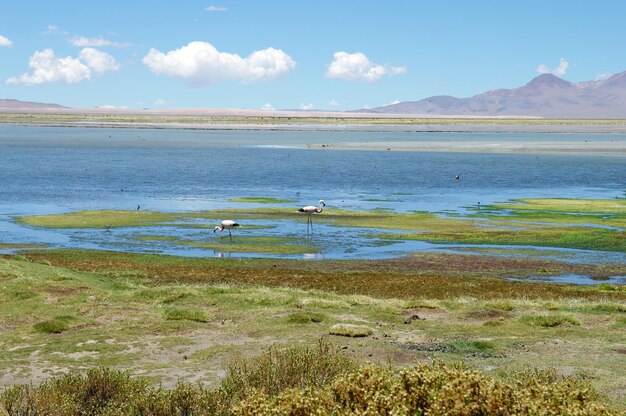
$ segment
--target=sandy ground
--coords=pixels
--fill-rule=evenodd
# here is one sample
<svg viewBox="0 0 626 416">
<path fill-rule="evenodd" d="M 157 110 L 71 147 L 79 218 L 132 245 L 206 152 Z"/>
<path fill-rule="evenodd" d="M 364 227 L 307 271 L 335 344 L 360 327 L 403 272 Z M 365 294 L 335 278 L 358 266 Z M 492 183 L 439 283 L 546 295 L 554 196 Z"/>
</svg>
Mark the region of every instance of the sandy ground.
<svg viewBox="0 0 626 416">
<path fill-rule="evenodd" d="M 465 152 L 488 153 L 552 154 L 568 154 L 591 155 L 620 156 L 626 156 L 626 141 L 600 141 L 586 142 L 582 140 L 577 142 L 567 141 L 544 141 L 540 142 L 524 141 L 511 142 L 463 141 L 449 141 L 445 142 L 431 141 L 407 142 L 372 142 L 362 143 L 346 142 L 342 143 L 309 145 L 310 148 L 321 148 L 333 150 L 373 150 L 429 152 Z"/>
</svg>

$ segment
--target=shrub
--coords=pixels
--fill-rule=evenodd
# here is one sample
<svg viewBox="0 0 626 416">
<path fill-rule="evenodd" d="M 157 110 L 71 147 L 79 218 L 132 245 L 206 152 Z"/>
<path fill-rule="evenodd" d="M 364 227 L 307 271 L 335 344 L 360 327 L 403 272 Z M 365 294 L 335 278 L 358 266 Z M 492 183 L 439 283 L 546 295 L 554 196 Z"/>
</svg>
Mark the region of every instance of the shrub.
<svg viewBox="0 0 626 416">
<path fill-rule="evenodd" d="M 199 310 L 189 309 L 170 308 L 165 311 L 164 316 L 166 320 L 186 320 L 198 322 L 208 322 L 208 316 L 204 312 Z"/>
<path fill-rule="evenodd" d="M 548 327 L 554 327 L 568 325 L 579 326 L 581 322 L 572 317 L 563 315 L 525 315 L 519 318 L 520 322 L 533 326 Z"/>
<path fill-rule="evenodd" d="M 67 315 L 61 315 L 63 316 L 58 316 L 50 320 L 43 321 L 33 325 L 33 329 L 37 332 L 45 333 L 50 334 L 57 334 L 65 331 L 70 328 L 70 323 L 76 319 L 75 317 Z"/>
</svg>

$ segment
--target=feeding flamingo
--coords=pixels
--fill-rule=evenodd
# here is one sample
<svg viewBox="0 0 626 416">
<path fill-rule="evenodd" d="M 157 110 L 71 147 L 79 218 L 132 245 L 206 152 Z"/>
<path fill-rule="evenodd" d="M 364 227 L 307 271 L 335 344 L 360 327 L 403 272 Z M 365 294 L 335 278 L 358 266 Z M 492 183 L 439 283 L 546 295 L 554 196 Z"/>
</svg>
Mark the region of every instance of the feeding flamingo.
<svg viewBox="0 0 626 416">
<path fill-rule="evenodd" d="M 303 207 L 297 210 L 300 212 L 304 212 L 308 214 L 307 221 L 307 232 L 309 229 L 309 225 L 312 231 L 312 214 L 315 213 L 321 213 L 325 205 L 325 201 L 320 199 L 319 204 L 319 208 L 315 206 L 312 205 Z"/>
<path fill-rule="evenodd" d="M 232 238 L 231 229 L 234 228 L 238 227 L 241 225 L 236 222 L 231 220 L 224 220 L 220 222 L 220 226 L 216 226 L 214 229 L 214 233 L 219 230 L 220 231 L 224 231 L 222 230 L 227 229 L 229 231 L 229 235 L 232 242 Z"/>
</svg>

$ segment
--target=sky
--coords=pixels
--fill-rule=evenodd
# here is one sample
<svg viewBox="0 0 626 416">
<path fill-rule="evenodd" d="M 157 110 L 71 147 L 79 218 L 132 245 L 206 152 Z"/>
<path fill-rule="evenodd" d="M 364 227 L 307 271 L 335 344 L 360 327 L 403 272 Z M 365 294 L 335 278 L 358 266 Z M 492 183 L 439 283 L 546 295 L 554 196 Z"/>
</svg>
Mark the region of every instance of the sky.
<svg viewBox="0 0 626 416">
<path fill-rule="evenodd" d="M 52 103 L 79 108 L 216 108 L 348 110 L 381 106 L 403 101 L 412 101 L 436 95 L 467 97 L 492 89 L 521 87 L 540 73 L 552 73 L 571 82 L 599 79 L 626 70 L 626 2 L 618 0 L 590 1 L 401 0 L 389 1 L 356 0 L 274 1 L 215 0 L 143 1 L 9 0 L 0 5 L 0 98 Z"/>
</svg>

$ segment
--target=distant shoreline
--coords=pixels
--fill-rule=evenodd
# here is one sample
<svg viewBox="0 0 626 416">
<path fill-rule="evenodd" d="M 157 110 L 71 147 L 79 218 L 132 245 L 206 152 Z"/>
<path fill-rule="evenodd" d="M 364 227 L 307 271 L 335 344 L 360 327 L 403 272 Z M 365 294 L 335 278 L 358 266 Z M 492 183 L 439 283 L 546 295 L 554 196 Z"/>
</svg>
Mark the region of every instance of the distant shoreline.
<svg viewBox="0 0 626 416">
<path fill-rule="evenodd" d="M 299 143 L 294 147 L 334 150 L 363 150 L 386 151 L 502 153 L 537 154 L 565 154 L 607 156 L 626 156 L 626 140 L 620 138 L 614 141 L 609 138 L 585 138 L 584 134 L 626 134 L 626 119 L 606 119 L 602 120 L 517 118 L 449 117 L 386 117 L 374 114 L 277 112 L 267 114 L 259 110 L 245 112 L 209 110 L 146 112 L 92 110 L 81 112 L 67 110 L 50 112 L 4 111 L 0 109 L 0 126 L 7 125 L 84 128 L 158 129 L 211 130 L 225 130 L 362 132 L 471 133 L 520 133 L 553 134 L 564 133 L 581 135 L 575 140 L 555 140 L 548 137 L 543 140 L 515 141 L 499 140 L 439 140 L 360 142 Z"/>
</svg>

